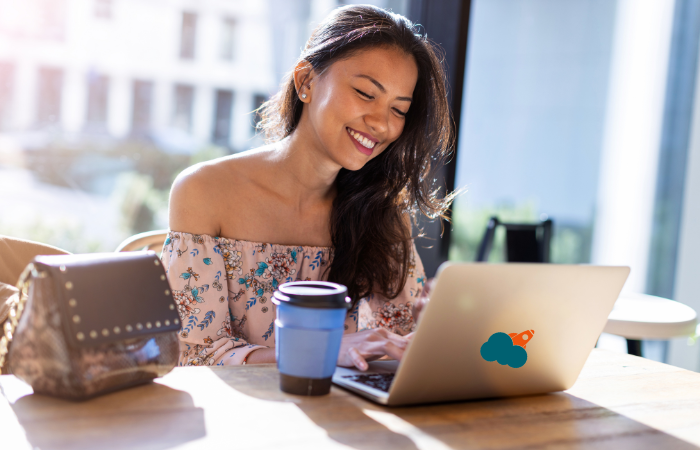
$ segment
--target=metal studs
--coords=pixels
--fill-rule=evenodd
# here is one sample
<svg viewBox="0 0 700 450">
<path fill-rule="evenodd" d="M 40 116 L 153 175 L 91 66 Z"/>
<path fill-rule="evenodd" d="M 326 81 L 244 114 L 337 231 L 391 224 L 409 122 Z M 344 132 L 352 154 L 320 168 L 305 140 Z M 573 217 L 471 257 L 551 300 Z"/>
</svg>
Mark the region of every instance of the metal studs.
<svg viewBox="0 0 700 450">
<path fill-rule="evenodd" d="M 146 324 L 146 328 L 149 329 L 153 328 L 152 327 L 152 326 L 151 322 L 147 322 Z"/>
<path fill-rule="evenodd" d="M 127 332 L 131 332 L 133 331 L 133 327 L 131 325 L 127 324 L 125 327 L 125 329 Z"/>
<path fill-rule="evenodd" d="M 170 325 L 170 321 L 169 320 L 165 320 L 164 324 L 166 325 L 164 326 L 168 326 Z"/>
<path fill-rule="evenodd" d="M 142 330 L 143 329 L 143 325 L 141 323 L 137 323 L 136 325 L 136 329 L 138 330 Z"/>
<path fill-rule="evenodd" d="M 120 327 L 116 326 L 113 329 L 114 334 L 120 334 L 121 330 Z"/>
<path fill-rule="evenodd" d="M 160 278 L 163 282 L 166 278 L 165 275 L 161 275 Z"/>
<path fill-rule="evenodd" d="M 76 307 L 77 305 L 77 300 L 73 298 L 69 300 L 68 304 L 72 307 Z"/>
<path fill-rule="evenodd" d="M 178 324 L 179 322 L 178 318 L 177 320 L 176 318 L 173 322 L 174 324 Z"/>
<path fill-rule="evenodd" d="M 161 325 L 161 322 L 160 321 L 156 321 L 155 324 L 155 325 L 158 329 Z"/>
<path fill-rule="evenodd" d="M 97 338 L 98 334 L 95 330 L 91 330 L 93 331 L 90 331 L 89 336 L 93 339 Z"/>
<path fill-rule="evenodd" d="M 72 318 L 73 322 L 77 324 L 80 323 L 81 319 L 79 315 L 74 315 Z"/>
<path fill-rule="evenodd" d="M 67 270 L 65 265 L 61 265 L 60 264 L 59 269 L 61 272 L 65 272 Z"/>
<path fill-rule="evenodd" d="M 76 335 L 76 337 L 79 341 L 83 341 L 85 338 L 85 337 L 84 333 L 80 332 L 79 331 Z"/>
<path fill-rule="evenodd" d="M 170 295 L 170 290 L 165 290 L 165 295 Z"/>
<path fill-rule="evenodd" d="M 102 335 L 106 337 L 109 336 L 109 330 L 105 328 L 105 329 L 102 330 Z"/>
<path fill-rule="evenodd" d="M 65 288 L 68 290 L 71 290 L 73 287 L 73 283 L 71 281 L 67 281 L 65 284 Z"/>
<path fill-rule="evenodd" d="M 156 266 L 160 266 L 160 262 L 156 259 L 157 260 L 154 260 L 155 267 Z"/>
<path fill-rule="evenodd" d="M 174 304 L 170 304 L 169 307 L 170 310 L 174 310 L 175 309 L 175 305 Z"/>
</svg>

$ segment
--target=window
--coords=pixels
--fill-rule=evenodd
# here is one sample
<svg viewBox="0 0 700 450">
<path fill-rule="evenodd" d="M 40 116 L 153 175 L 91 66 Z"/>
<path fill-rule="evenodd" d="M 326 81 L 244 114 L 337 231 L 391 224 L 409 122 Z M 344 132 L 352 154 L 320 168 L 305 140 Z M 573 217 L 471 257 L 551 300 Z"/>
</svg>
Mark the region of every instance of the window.
<svg viewBox="0 0 700 450">
<path fill-rule="evenodd" d="M 229 145 L 232 114 L 233 98 L 233 92 L 229 90 L 216 90 L 214 126 L 212 140 L 215 144 L 228 147 Z"/>
<path fill-rule="evenodd" d="M 194 90 L 193 86 L 183 85 L 176 85 L 174 93 L 174 108 L 172 125 L 176 128 L 189 132 L 191 131 Z"/>
<path fill-rule="evenodd" d="M 112 0 L 94 0 L 93 11 L 94 17 L 104 19 L 110 19 L 112 16 Z"/>
<path fill-rule="evenodd" d="M 474 0 L 472 6 L 467 69 L 457 162 L 456 186 L 466 186 L 468 191 L 456 199 L 453 216 L 454 224 L 450 259 L 473 261 L 490 215 L 510 222 L 535 222 L 547 215 L 555 221 L 551 258 L 555 263 L 588 263 L 591 259 L 591 245 L 597 198 L 600 160 L 607 102 L 616 2 L 597 1 L 545 2 L 530 0 L 519 2 L 517 9 L 508 1 Z M 496 260 L 503 255 L 500 250 L 491 253 Z"/>
<path fill-rule="evenodd" d="M 220 46 L 220 59 L 229 61 L 234 59 L 235 53 L 235 38 L 236 22 L 231 18 L 224 18 L 222 22 Z"/>
<path fill-rule="evenodd" d="M 37 112 L 36 121 L 38 125 L 42 126 L 58 124 L 60 119 L 63 78 L 63 70 L 55 68 L 40 68 L 38 73 L 37 106 Z"/>
<path fill-rule="evenodd" d="M 194 59 L 195 55 L 196 34 L 197 14 L 184 12 L 182 18 L 182 24 L 180 46 L 180 58 L 185 59 Z"/>
<path fill-rule="evenodd" d="M 102 131 L 106 129 L 107 122 L 107 118 L 109 86 L 109 77 L 97 74 L 88 74 L 88 102 L 87 109 L 86 128 L 93 130 L 98 130 Z"/>
<path fill-rule="evenodd" d="M 151 110 L 153 91 L 153 83 L 148 81 L 135 80 L 133 86 L 132 128 L 132 134 L 138 136 L 146 134 L 150 131 L 151 121 Z"/>
<path fill-rule="evenodd" d="M 14 66 L 10 63 L 0 63 L 0 130 L 8 128 L 10 124 L 10 118 L 12 103 L 12 88 L 14 73 Z"/>
</svg>

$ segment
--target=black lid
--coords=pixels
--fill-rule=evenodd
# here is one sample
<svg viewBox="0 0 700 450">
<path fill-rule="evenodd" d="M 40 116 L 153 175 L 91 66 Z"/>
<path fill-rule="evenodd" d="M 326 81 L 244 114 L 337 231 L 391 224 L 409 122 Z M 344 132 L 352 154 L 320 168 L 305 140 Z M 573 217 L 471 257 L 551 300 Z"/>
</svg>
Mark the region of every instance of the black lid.
<svg viewBox="0 0 700 450">
<path fill-rule="evenodd" d="M 326 308 L 330 309 L 341 308 L 350 308 L 351 304 L 351 300 L 347 295 L 347 289 L 344 285 L 322 281 L 296 281 L 282 284 L 274 294 L 272 300 L 277 306 L 282 302 L 297 306 L 316 308 Z"/>
</svg>

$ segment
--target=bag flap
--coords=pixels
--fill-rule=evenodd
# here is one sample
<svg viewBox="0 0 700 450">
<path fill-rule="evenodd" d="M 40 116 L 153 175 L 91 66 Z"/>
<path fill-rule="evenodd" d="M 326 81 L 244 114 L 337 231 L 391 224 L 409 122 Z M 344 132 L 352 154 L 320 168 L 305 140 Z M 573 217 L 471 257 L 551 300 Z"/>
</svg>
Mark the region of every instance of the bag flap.
<svg viewBox="0 0 700 450">
<path fill-rule="evenodd" d="M 179 317 L 163 265 L 154 251 L 144 252 L 134 252 L 70 255 L 37 256 L 34 261 L 39 271 L 47 271 L 56 284 L 56 298 L 51 300 L 59 303 L 68 339 L 74 346 L 90 346 L 144 336 L 166 331 L 179 331 Z"/>
</svg>

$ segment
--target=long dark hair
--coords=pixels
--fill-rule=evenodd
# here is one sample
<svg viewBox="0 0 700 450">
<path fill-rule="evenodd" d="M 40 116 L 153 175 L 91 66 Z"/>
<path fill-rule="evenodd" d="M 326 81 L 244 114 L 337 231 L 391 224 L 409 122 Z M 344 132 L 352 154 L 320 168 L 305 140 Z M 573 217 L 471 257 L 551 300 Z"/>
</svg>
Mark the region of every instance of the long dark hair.
<svg viewBox="0 0 700 450">
<path fill-rule="evenodd" d="M 411 264 L 411 227 L 408 217 L 415 223 L 418 211 L 431 218 L 444 218 L 454 194 L 439 197 L 434 185 L 434 170 L 452 152 L 453 140 L 452 122 L 448 105 L 445 73 L 441 63 L 441 53 L 415 25 L 404 17 L 373 6 L 362 5 L 341 7 L 335 10 L 314 30 L 297 62 L 307 62 L 319 76 L 336 61 L 348 58 L 365 48 L 381 46 L 397 48 L 414 57 L 418 70 L 418 78 L 402 134 L 381 154 L 356 171 L 341 169 L 336 180 L 337 195 L 332 208 L 330 227 L 334 251 L 328 274 L 328 280 L 346 285 L 353 302 L 376 292 L 388 298 L 395 298 L 405 286 Z M 280 91 L 258 109 L 261 119 L 257 127 L 264 132 L 268 143 L 288 137 L 299 125 L 304 103 L 298 98 L 292 71 L 285 77 Z"/>
</svg>

